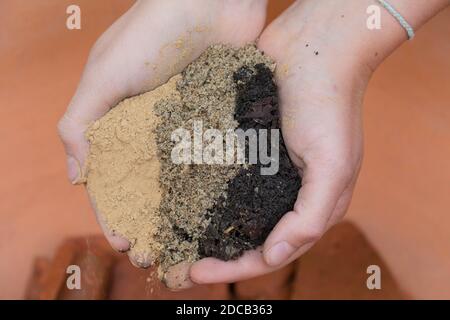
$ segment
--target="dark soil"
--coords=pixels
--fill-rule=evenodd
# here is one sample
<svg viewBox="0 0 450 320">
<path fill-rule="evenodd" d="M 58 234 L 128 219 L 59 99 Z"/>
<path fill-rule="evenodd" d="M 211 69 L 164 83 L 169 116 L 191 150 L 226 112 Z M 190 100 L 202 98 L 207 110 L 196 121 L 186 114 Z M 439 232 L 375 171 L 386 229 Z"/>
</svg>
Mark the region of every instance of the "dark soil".
<svg viewBox="0 0 450 320">
<path fill-rule="evenodd" d="M 214 257 L 224 260 L 236 259 L 246 250 L 253 249 L 262 244 L 272 229 L 285 213 L 292 210 L 301 184 L 301 178 L 290 160 L 281 134 L 280 133 L 279 150 L 279 172 L 274 175 L 261 175 L 260 170 L 263 165 L 259 163 L 240 170 L 236 177 L 228 182 L 227 196 L 219 199 L 214 207 L 209 210 L 210 223 L 199 242 L 199 257 Z M 259 129 L 269 129 L 280 128 L 278 108 L 278 95 L 272 72 L 263 64 L 257 64 L 253 70 L 244 66 L 234 73 L 234 80 L 237 86 L 238 92 L 236 99 L 235 118 L 239 123 L 239 128 L 246 130 L 250 128 Z M 268 135 L 268 146 L 270 146 L 270 135 Z"/>
</svg>

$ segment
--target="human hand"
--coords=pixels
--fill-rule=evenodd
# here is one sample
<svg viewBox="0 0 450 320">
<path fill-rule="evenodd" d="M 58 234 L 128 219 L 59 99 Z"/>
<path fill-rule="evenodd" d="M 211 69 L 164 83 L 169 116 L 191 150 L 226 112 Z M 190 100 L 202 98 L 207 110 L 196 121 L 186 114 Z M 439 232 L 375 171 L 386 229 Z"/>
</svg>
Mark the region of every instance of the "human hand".
<svg viewBox="0 0 450 320">
<path fill-rule="evenodd" d="M 76 92 L 66 112 L 57 125 L 67 156 L 69 180 L 75 184 L 83 180 L 82 170 L 89 147 L 84 135 L 88 126 L 102 116 L 122 99 L 152 89 L 164 83 L 172 76 L 180 72 L 210 45 L 216 43 L 226 43 L 236 46 L 241 46 L 256 39 L 264 25 L 266 9 L 266 0 L 254 0 L 192 0 L 178 1 L 174 0 L 156 1 L 139 1 L 124 15 L 113 24 L 97 41 L 90 53 L 88 61 Z M 128 240 L 108 230 L 101 214 L 95 210 L 97 218 L 108 240 L 114 249 L 127 252 L 130 246 Z M 148 266 L 151 261 L 146 261 L 130 256 L 132 262 L 142 267 Z"/>
<path fill-rule="evenodd" d="M 372 0 L 304 0 L 297 1 L 265 30 L 259 39 L 259 48 L 274 58 L 277 63 L 276 78 L 279 90 L 283 137 L 293 162 L 298 168 L 303 180 L 294 208 L 281 219 L 264 243 L 263 250 L 248 251 L 236 261 L 226 262 L 211 258 L 207 258 L 194 263 L 188 271 L 192 280 L 200 284 L 238 281 L 271 272 L 293 261 L 307 251 L 326 231 L 343 217 L 349 205 L 362 160 L 363 148 L 361 109 L 365 89 L 373 72 L 384 59 L 407 39 L 405 31 L 389 12 L 381 9 L 382 30 L 370 30 L 367 26 L 367 7 L 377 4 Z M 447 0 L 417 0 L 413 6 L 409 0 L 389 0 L 392 4 L 416 30 L 428 20 L 450 4 Z"/>
<path fill-rule="evenodd" d="M 358 22 L 365 28 L 364 14 L 367 3 L 361 6 L 343 7 L 340 1 L 329 0 L 313 1 L 306 0 L 295 3 L 264 31 L 258 43 L 260 49 L 277 61 L 276 79 L 279 90 L 283 137 L 293 162 L 298 168 L 303 180 L 293 211 L 286 213 L 264 243 L 263 250 L 247 251 L 239 260 L 226 262 L 211 258 L 202 259 L 190 266 L 190 278 L 196 283 L 233 282 L 250 278 L 273 271 L 293 261 L 305 252 L 333 225 L 342 219 L 349 205 L 362 160 L 363 144 L 361 109 L 364 92 L 372 72 L 383 56 L 389 53 L 388 49 L 377 48 L 378 54 L 372 53 L 362 41 L 367 30 L 358 31 Z M 351 23 L 354 28 L 345 22 L 345 15 L 351 17 L 357 9 L 361 9 L 362 19 Z"/>
</svg>

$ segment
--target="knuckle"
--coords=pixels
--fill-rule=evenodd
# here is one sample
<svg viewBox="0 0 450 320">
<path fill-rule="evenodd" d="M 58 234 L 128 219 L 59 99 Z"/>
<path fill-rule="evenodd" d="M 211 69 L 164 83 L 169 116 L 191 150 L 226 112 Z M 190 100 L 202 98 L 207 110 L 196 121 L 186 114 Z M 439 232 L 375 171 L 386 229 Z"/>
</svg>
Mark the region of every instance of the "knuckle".
<svg viewBox="0 0 450 320">
<path fill-rule="evenodd" d="M 74 145 L 76 145 L 78 132 L 80 130 L 79 125 L 78 125 L 70 118 L 66 114 L 58 121 L 57 126 L 57 131 L 60 138 L 63 143 L 66 147 L 70 147 Z"/>
<path fill-rule="evenodd" d="M 98 39 L 91 48 L 89 52 L 88 61 L 92 63 L 93 62 L 101 61 L 104 56 L 107 51 L 108 53 L 107 47 L 100 37 L 99 41 Z"/>
<path fill-rule="evenodd" d="M 64 116 L 58 121 L 57 126 L 57 131 L 59 136 L 63 141 L 66 140 L 66 134 L 68 127 L 67 120 Z"/>
<path fill-rule="evenodd" d="M 302 233 L 302 237 L 308 242 L 315 242 L 319 240 L 322 236 L 324 232 L 324 227 L 317 225 L 310 225 L 312 226 L 305 227 L 304 231 Z"/>
<path fill-rule="evenodd" d="M 97 40 L 91 48 L 89 52 L 87 64 L 89 66 L 95 66 L 105 64 L 108 59 L 112 57 L 117 50 L 118 46 L 115 41 L 110 41 L 112 40 L 107 38 L 103 36 Z"/>
<path fill-rule="evenodd" d="M 310 164 L 314 163 L 317 170 L 333 178 L 334 181 L 339 181 L 345 184 L 354 179 L 355 175 L 359 170 L 362 160 L 362 148 L 359 144 L 339 141 L 335 141 L 331 144 L 327 144 L 325 148 L 322 148 L 317 156 L 309 160 Z"/>
<path fill-rule="evenodd" d="M 355 168 L 354 166 L 347 162 L 345 163 L 339 163 L 337 167 L 337 174 L 339 179 L 345 183 L 351 180 L 352 180 L 353 176 L 354 176 Z"/>
<path fill-rule="evenodd" d="M 324 165 L 328 168 L 328 172 L 330 176 L 334 177 L 335 180 L 341 182 L 345 184 L 353 179 L 355 173 L 358 169 L 357 161 L 355 161 L 351 155 L 343 154 L 341 155 L 335 155 L 328 159 Z"/>
</svg>

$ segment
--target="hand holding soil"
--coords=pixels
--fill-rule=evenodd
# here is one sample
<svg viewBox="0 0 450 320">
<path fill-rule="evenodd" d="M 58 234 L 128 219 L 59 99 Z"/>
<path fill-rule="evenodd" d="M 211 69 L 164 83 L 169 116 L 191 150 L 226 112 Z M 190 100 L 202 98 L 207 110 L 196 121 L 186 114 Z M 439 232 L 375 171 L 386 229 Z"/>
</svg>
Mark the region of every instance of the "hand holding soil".
<svg viewBox="0 0 450 320">
<path fill-rule="evenodd" d="M 291 159 L 298 168 L 302 178 L 302 186 L 293 210 L 285 214 L 264 243 L 262 252 L 257 250 L 249 251 L 236 261 L 225 262 L 207 258 L 195 263 L 190 269 L 191 279 L 196 283 L 235 282 L 268 273 L 289 263 L 303 254 L 332 226 L 342 219 L 349 205 L 360 168 L 363 152 L 362 115 L 361 108 L 366 87 L 373 73 L 382 61 L 407 40 L 406 32 L 387 11 L 382 11 L 383 28 L 379 33 L 367 28 L 365 12 L 368 6 L 374 4 L 372 0 L 337 1 L 333 0 L 304 0 L 296 2 L 267 27 L 262 33 L 258 41 L 258 48 L 277 62 L 276 81 L 279 90 L 281 118 L 283 136 Z M 413 8 L 409 0 L 399 0 L 395 2 L 396 8 L 405 15 L 415 30 L 419 29 L 424 23 L 448 5 L 448 0 L 418 1 Z"/>
<path fill-rule="evenodd" d="M 386 38 L 375 37 L 372 43 L 365 42 L 368 31 L 359 19 L 344 23 L 355 10 L 355 6 L 367 6 L 364 0 L 347 6 L 329 0 L 297 2 L 261 33 L 265 15 L 265 1 L 224 1 L 192 0 L 139 2 L 110 28 L 97 42 L 91 54 L 78 89 L 66 113 L 59 124 L 60 133 L 68 156 L 69 177 L 74 183 L 85 182 L 84 172 L 89 148 L 85 135 L 87 129 L 95 145 L 95 131 L 109 122 L 115 126 L 122 126 L 112 114 L 126 113 L 124 105 L 120 105 L 99 122 L 95 122 L 125 98 L 157 88 L 186 67 L 211 45 L 219 43 L 240 47 L 259 38 L 257 47 L 278 64 L 275 72 L 280 102 L 281 124 L 285 146 L 302 179 L 302 185 L 297 199 L 292 201 L 292 212 L 289 208 L 264 243 L 263 250 L 248 250 L 238 260 L 224 261 L 209 257 L 196 261 L 198 257 L 171 267 L 165 275 L 166 284 L 175 288 L 187 287 L 195 283 L 233 282 L 271 272 L 297 258 L 311 247 L 325 231 L 342 218 L 349 204 L 362 159 L 362 138 L 361 107 L 364 91 L 373 70 L 391 51 L 403 41 L 401 29 Z M 156 100 L 164 102 L 154 106 L 160 118 L 165 119 L 164 110 L 180 111 L 177 107 L 189 105 L 189 72 L 184 72 L 182 80 L 178 77 L 157 90 L 123 102 L 141 105 L 154 105 Z M 104 212 L 96 214 L 111 245 L 119 251 L 128 251 L 133 264 L 144 267 L 153 262 L 153 255 L 134 255 L 140 243 L 132 243 L 108 225 L 103 218 Z M 262 74 L 270 69 L 270 61 L 255 53 L 248 60 L 244 54 L 237 60 L 246 62 L 222 79 L 244 77 L 249 85 L 253 76 L 263 78 Z M 116 131 L 116 138 L 131 147 L 125 162 L 133 163 L 142 158 L 138 146 L 128 143 L 126 131 Z M 153 131 L 158 142 L 158 122 L 143 108 L 141 115 L 147 116 L 149 121 L 134 129 Z M 165 202 L 165 187 L 160 194 L 155 189 L 156 202 L 166 204 L 169 212 L 175 212 L 173 204 Z M 186 236 L 186 242 L 191 242 L 191 233 L 182 222 L 175 233 Z M 204 256 L 214 256 L 214 246 L 199 246 L 194 252 L 205 252 Z M 172 169 L 162 163 L 161 167 L 148 166 L 149 178 L 154 173 Z M 288 195 L 296 185 L 291 178 L 283 180 L 293 182 L 282 186 Z M 116 174 L 117 167 L 111 159 L 110 171 L 103 173 L 103 177 Z M 217 174 L 228 175 L 229 182 L 239 176 L 238 170 Z M 220 209 L 215 203 L 215 213 L 232 212 L 224 203 Z M 144 228 L 140 231 L 156 236 L 158 231 Z M 174 90 L 176 81 L 179 96 L 166 93 Z M 231 225 L 221 232 L 231 233 L 236 226 Z M 142 189 L 145 194 L 152 185 L 145 184 Z M 124 123 L 122 127 L 126 130 L 134 127 Z M 97 179 L 98 184 L 108 184 L 105 180 Z M 175 248 L 187 252 L 193 248 Z M 224 196 L 218 188 L 217 198 Z M 219 219 L 215 225 L 219 225 L 225 219 Z M 98 155 L 105 155 L 100 147 Z M 124 203 L 119 195 L 118 203 Z M 210 204 L 201 203 L 210 209 Z"/>
<path fill-rule="evenodd" d="M 89 144 L 85 136 L 86 131 L 91 124 L 105 114 L 122 99 L 156 88 L 181 71 L 210 45 L 216 43 L 225 43 L 238 47 L 255 40 L 260 33 L 264 23 L 266 1 L 248 1 L 244 3 L 237 1 L 204 1 L 139 1 L 130 10 L 105 32 L 93 47 L 77 91 L 70 104 L 66 113 L 60 121 L 58 128 L 68 156 L 68 169 L 69 179 L 74 183 L 82 182 L 85 178 L 83 172 L 89 148 Z M 108 240 L 115 249 L 121 251 L 129 251 L 130 242 L 108 229 L 102 215 L 97 212 L 97 218 Z M 146 257 L 129 257 L 135 265 L 148 265 L 151 261 L 145 261 Z"/>
</svg>

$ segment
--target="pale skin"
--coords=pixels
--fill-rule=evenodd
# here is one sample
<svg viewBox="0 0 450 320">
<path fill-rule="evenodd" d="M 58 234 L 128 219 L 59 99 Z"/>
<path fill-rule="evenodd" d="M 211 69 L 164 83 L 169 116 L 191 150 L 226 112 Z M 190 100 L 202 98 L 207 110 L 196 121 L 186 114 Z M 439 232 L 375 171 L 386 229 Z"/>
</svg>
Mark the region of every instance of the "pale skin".
<svg viewBox="0 0 450 320">
<path fill-rule="evenodd" d="M 276 79 L 280 93 L 283 135 L 292 159 L 304 179 L 294 209 L 285 215 L 276 226 L 260 249 L 247 252 L 236 261 L 225 262 L 212 258 L 205 258 L 191 265 L 186 263 L 176 266 L 166 277 L 166 285 L 175 288 L 186 288 L 196 284 L 233 282 L 258 276 L 278 269 L 301 256 L 332 226 L 342 219 L 349 205 L 362 160 L 363 150 L 361 108 L 366 87 L 374 70 L 393 51 L 407 39 L 406 32 L 388 12 L 381 9 L 382 29 L 374 31 L 366 27 L 366 7 L 377 3 L 373 0 L 307 0 L 297 1 L 265 29 L 266 0 L 165 0 L 147 0 L 138 2 L 100 37 L 91 52 L 78 88 L 58 127 L 68 158 L 68 176 L 73 183 L 78 183 L 89 146 L 83 135 L 87 126 L 103 115 L 120 100 L 154 88 L 163 83 L 171 76 L 179 72 L 212 43 L 226 43 L 237 46 L 257 40 L 258 47 L 277 61 Z M 390 0 L 416 31 L 430 18 L 450 4 L 449 0 Z M 109 242 L 117 251 L 129 250 L 129 241 L 108 231 L 98 212 L 98 219 Z M 142 267 L 148 267 L 152 261 L 137 262 L 137 257 L 130 256 L 131 262 Z M 181 43 L 188 38 L 191 42 L 171 47 L 170 43 Z M 175 278 L 190 279 L 179 284 Z"/>
</svg>

